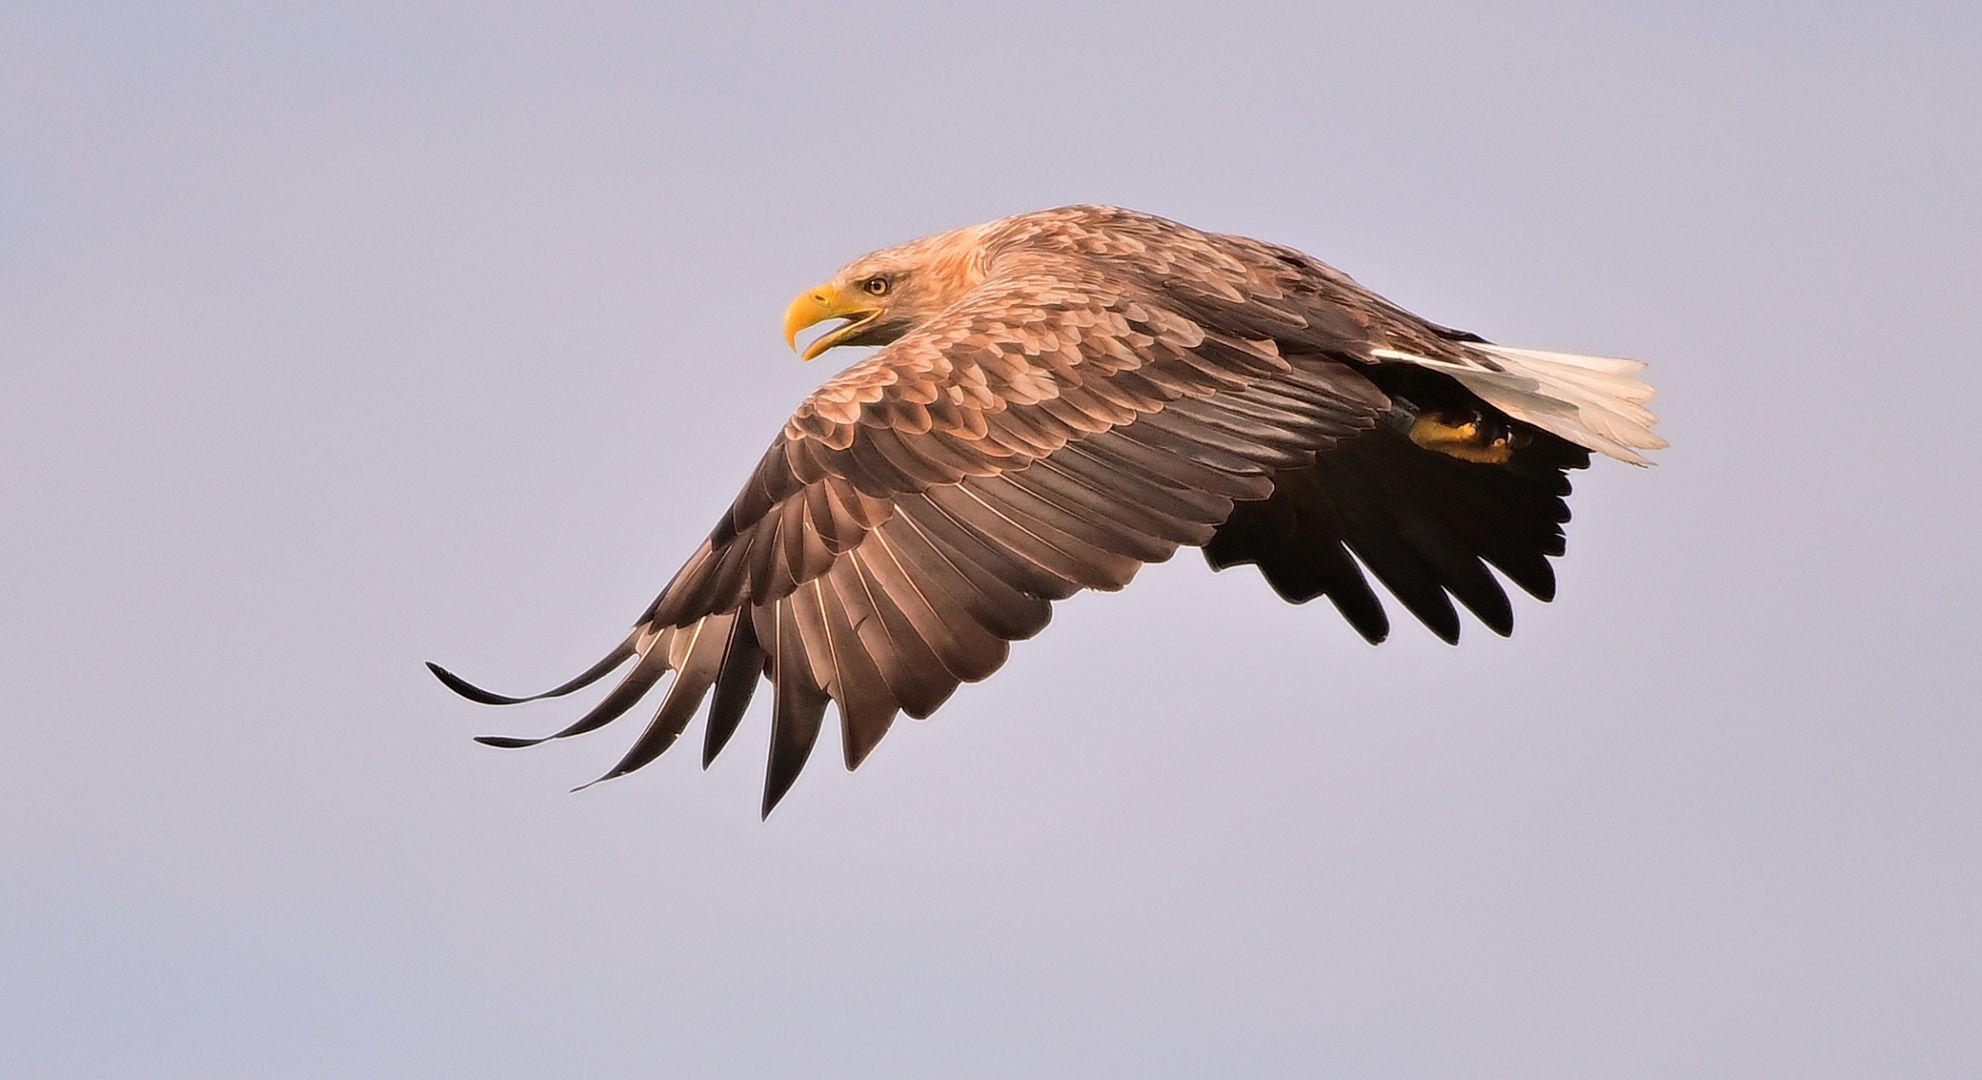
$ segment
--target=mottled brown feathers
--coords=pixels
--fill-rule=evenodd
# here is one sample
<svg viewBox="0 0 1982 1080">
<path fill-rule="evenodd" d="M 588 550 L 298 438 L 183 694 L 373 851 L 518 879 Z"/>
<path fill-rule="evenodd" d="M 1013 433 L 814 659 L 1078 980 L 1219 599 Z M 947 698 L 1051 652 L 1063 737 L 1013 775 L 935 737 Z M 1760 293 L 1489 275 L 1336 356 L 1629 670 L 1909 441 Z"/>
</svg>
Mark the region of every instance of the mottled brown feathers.
<svg viewBox="0 0 1982 1080">
<path fill-rule="evenodd" d="M 960 685 L 995 672 L 1011 646 L 1045 627 L 1051 602 L 1081 589 L 1116 589 L 1181 546 L 1202 546 L 1214 568 L 1253 562 L 1280 596 L 1299 603 L 1325 594 L 1366 639 L 1381 641 L 1390 625 L 1364 569 L 1444 640 L 1459 637 L 1455 598 L 1498 634 L 1511 632 L 1511 606 L 1490 566 L 1538 598 L 1553 596 L 1549 557 L 1562 554 L 1567 470 L 1587 466 L 1590 447 L 1621 457 L 1657 445 L 1631 363 L 1501 349 L 1413 317 L 1298 251 L 1109 207 L 1073 207 L 1018 216 L 867 255 L 794 305 L 793 328 L 829 315 L 849 317 L 846 342 L 885 346 L 830 379 L 796 409 L 718 524 L 611 656 L 551 695 L 572 692 L 634 656 L 637 662 L 600 704 L 554 738 L 593 729 L 619 716 L 674 671 L 652 722 L 607 778 L 637 769 L 667 749 L 710 698 L 705 766 L 734 733 L 760 677 L 772 682 L 772 736 L 763 810 L 768 814 L 807 760 L 830 702 L 838 712 L 847 767 L 858 766 L 901 712 L 927 717 Z M 449 687 L 485 704 L 518 701 L 482 691 L 436 668 Z"/>
</svg>

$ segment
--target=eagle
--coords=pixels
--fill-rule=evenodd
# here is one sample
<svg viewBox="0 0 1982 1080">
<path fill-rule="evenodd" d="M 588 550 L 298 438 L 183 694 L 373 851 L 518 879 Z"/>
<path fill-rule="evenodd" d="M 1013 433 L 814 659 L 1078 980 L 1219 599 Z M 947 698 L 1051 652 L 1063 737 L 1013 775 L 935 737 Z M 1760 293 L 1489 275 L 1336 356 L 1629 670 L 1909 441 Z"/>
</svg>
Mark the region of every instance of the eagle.
<svg viewBox="0 0 1982 1080">
<path fill-rule="evenodd" d="M 1214 570 L 1252 563 L 1281 598 L 1299 604 L 1324 595 L 1369 643 L 1382 642 L 1391 626 L 1370 574 L 1437 637 L 1456 644 L 1461 626 L 1454 599 L 1493 632 L 1511 634 L 1512 610 L 1497 573 L 1544 602 L 1556 591 L 1549 557 L 1563 555 L 1568 471 L 1589 466 L 1592 451 L 1638 465 L 1659 446 L 1638 361 L 1503 347 L 1412 315 L 1300 250 L 1113 207 L 1075 206 L 1031 212 L 919 239 L 860 257 L 791 302 L 783 324 L 788 344 L 814 324 L 842 320 L 802 349 L 807 361 L 839 345 L 875 348 L 799 404 L 717 524 L 615 648 L 577 678 L 530 698 L 492 694 L 431 663 L 432 673 L 463 698 L 498 705 L 568 695 L 633 662 L 605 696 L 574 723 L 542 739 L 481 737 L 484 744 L 517 748 L 592 731 L 620 717 L 672 673 L 649 724 L 602 781 L 635 771 L 668 750 L 707 702 L 703 767 L 732 739 L 761 679 L 774 699 L 762 812 L 767 818 L 807 763 L 832 703 L 848 769 L 858 768 L 900 714 L 926 719 L 963 683 L 983 680 L 1048 623 L 1051 604 L 1083 589 L 1116 590 L 1184 545 L 1199 547 Z"/>
</svg>

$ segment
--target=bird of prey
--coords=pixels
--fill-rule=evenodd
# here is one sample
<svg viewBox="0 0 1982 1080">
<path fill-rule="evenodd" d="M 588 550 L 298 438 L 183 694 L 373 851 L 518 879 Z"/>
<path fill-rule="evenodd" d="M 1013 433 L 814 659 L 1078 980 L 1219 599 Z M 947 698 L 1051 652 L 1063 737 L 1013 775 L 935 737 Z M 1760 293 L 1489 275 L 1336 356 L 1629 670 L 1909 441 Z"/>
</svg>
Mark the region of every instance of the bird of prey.
<svg viewBox="0 0 1982 1080">
<path fill-rule="evenodd" d="M 475 702 L 505 704 L 571 693 L 634 661 L 596 707 L 549 739 L 589 732 L 619 717 L 673 672 L 653 719 L 606 779 L 636 770 L 667 750 L 708 700 L 704 767 L 732 737 L 761 678 L 774 698 L 763 815 L 785 795 L 814 747 L 829 702 L 836 706 L 847 768 L 858 767 L 900 713 L 927 718 L 963 683 L 984 679 L 1049 622 L 1050 604 L 1083 589 L 1116 590 L 1182 545 L 1199 546 L 1214 569 L 1254 563 L 1277 594 L 1296 604 L 1324 595 L 1370 643 L 1386 638 L 1390 623 L 1365 570 L 1437 636 L 1456 643 L 1461 628 L 1453 598 L 1499 635 L 1512 632 L 1511 605 L 1491 568 L 1544 602 L 1556 589 L 1549 557 L 1563 554 L 1568 470 L 1587 467 L 1591 450 L 1635 464 L 1661 445 L 1636 361 L 1508 348 L 1420 319 L 1295 249 L 1101 205 L 1031 212 L 906 243 L 858 258 L 789 305 L 785 336 L 830 319 L 846 320 L 804 348 L 805 360 L 841 345 L 877 348 L 804 399 L 752 471 L 733 504 L 618 646 L 585 673 L 533 699 L 491 694 L 430 663 L 442 683 Z M 514 748 L 546 740 L 485 737 L 481 742 Z"/>
</svg>

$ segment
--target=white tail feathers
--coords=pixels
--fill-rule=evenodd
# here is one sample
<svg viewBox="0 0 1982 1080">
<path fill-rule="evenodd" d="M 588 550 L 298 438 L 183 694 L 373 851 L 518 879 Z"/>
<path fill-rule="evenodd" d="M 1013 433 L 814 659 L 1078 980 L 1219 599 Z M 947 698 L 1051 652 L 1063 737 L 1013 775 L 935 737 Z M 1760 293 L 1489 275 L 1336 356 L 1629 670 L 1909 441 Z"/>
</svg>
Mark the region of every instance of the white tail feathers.
<svg viewBox="0 0 1982 1080">
<path fill-rule="evenodd" d="M 1390 349 L 1373 349 L 1373 358 L 1403 361 L 1450 375 L 1475 394 L 1514 418 L 1588 448 L 1634 464 L 1651 464 L 1639 451 L 1662 448 L 1668 444 L 1650 431 L 1658 418 L 1643 406 L 1655 393 L 1653 388 L 1633 377 L 1646 366 L 1640 361 L 1523 349 L 1469 342 L 1454 347 L 1481 354 L 1478 359 L 1441 360 Z"/>
</svg>

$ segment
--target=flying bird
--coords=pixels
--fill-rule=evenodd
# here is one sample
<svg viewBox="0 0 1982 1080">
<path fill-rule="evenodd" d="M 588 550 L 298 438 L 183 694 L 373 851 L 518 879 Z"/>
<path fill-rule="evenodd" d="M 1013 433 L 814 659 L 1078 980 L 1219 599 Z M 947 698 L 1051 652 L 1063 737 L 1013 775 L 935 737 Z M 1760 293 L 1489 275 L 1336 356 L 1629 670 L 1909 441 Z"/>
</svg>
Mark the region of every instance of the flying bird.
<svg viewBox="0 0 1982 1080">
<path fill-rule="evenodd" d="M 673 672 L 654 717 L 606 780 L 639 769 L 669 748 L 708 700 L 704 767 L 733 736 L 761 678 L 774 698 L 762 812 L 766 817 L 793 784 L 835 705 L 847 768 L 858 767 L 900 714 L 927 718 L 963 683 L 985 679 L 1049 621 L 1050 604 L 1083 589 L 1115 590 L 1183 545 L 1201 547 L 1213 569 L 1253 563 L 1280 597 L 1299 604 L 1323 595 L 1372 644 L 1387 637 L 1390 622 L 1364 570 L 1437 636 L 1455 644 L 1461 629 L 1454 598 L 1497 634 L 1511 633 L 1513 612 L 1494 570 L 1544 602 L 1556 589 L 1549 557 L 1563 554 L 1568 470 L 1587 467 L 1592 450 L 1637 465 L 1660 446 L 1638 362 L 1504 347 L 1418 318 L 1295 249 L 1106 206 L 1077 206 L 1026 213 L 863 255 L 789 305 L 785 337 L 828 320 L 843 320 L 803 349 L 805 360 L 838 346 L 876 347 L 800 403 L 710 534 L 612 652 L 570 682 L 529 698 L 495 695 L 429 663 L 446 686 L 477 703 L 510 704 L 571 693 L 634 661 L 596 707 L 546 739 L 481 738 L 511 748 L 592 731 L 621 716 Z"/>
</svg>

